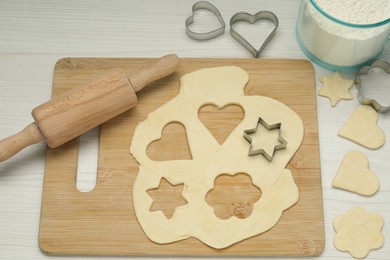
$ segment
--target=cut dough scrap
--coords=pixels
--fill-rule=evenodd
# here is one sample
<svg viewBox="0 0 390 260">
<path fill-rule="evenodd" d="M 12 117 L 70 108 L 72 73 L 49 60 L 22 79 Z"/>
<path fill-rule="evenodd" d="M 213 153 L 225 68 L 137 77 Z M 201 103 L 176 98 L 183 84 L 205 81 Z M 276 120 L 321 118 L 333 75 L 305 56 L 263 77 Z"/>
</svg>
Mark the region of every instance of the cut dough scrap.
<svg viewBox="0 0 390 260">
<path fill-rule="evenodd" d="M 350 90 L 354 83 L 354 80 L 349 80 L 345 79 L 341 76 L 339 72 L 336 71 L 331 77 L 320 77 L 319 79 L 323 84 L 318 94 L 321 96 L 329 98 L 331 102 L 332 107 L 336 106 L 339 101 L 343 99 L 344 100 L 349 100 L 353 99 L 353 96 Z"/>
<path fill-rule="evenodd" d="M 377 149 L 384 145 L 385 141 L 385 135 L 382 129 L 377 126 L 377 113 L 371 106 L 361 105 L 354 111 L 343 127 L 339 130 L 338 135 L 349 140 L 361 145 L 369 149 Z"/>
<path fill-rule="evenodd" d="M 193 237 L 214 248 L 223 248 L 266 231 L 273 227 L 279 220 L 283 212 L 298 201 L 299 192 L 291 173 L 285 167 L 302 143 L 304 131 L 303 122 L 295 112 L 279 101 L 263 96 L 245 96 L 244 89 L 249 79 L 247 72 L 236 66 L 203 69 L 181 76 L 181 87 L 179 95 L 148 115 L 147 119 L 136 127 L 130 149 L 131 153 L 141 166 L 133 186 L 133 204 L 138 221 L 148 238 L 157 243 L 165 244 Z M 206 195 L 214 186 L 215 179 L 222 174 L 234 175 L 238 173 L 245 173 L 250 176 L 254 185 L 260 188 L 262 195 L 260 199 L 254 203 L 251 215 L 244 219 L 233 217 L 222 220 L 215 215 L 214 210 L 206 201 Z M 151 142 L 160 138 L 163 127 L 170 122 L 180 122 L 186 129 L 192 160 L 152 161 L 146 154 L 146 149 Z M 271 163 L 261 156 L 248 156 L 249 145 L 243 136 L 243 130 L 255 127 L 259 116 L 269 124 L 282 123 L 282 136 L 288 142 L 287 149 L 277 151 Z M 221 146 L 198 117 L 199 108 L 207 104 L 212 104 L 218 107 L 234 104 L 242 107 L 245 116 Z M 174 185 L 182 183 L 184 187 L 182 195 L 188 204 L 177 208 L 171 218 L 167 219 L 161 211 L 150 212 L 150 207 L 153 201 L 146 191 L 157 187 L 162 177 Z"/>
<path fill-rule="evenodd" d="M 379 185 L 379 181 L 375 173 L 369 170 L 369 163 L 367 157 L 363 153 L 356 151 L 351 151 L 346 154 L 334 179 L 333 178 L 332 186 L 338 188 L 354 192 L 363 195 L 369 196 L 374 194 L 378 191 Z"/>
<path fill-rule="evenodd" d="M 341 251 L 348 251 L 354 258 L 362 258 L 366 257 L 371 249 L 379 249 L 384 243 L 384 238 L 381 231 L 384 224 L 383 218 L 378 214 L 369 214 L 363 207 L 355 206 L 350 209 L 346 214 L 338 216 L 334 219 L 333 226 L 336 232 L 334 240 L 334 246 Z"/>
</svg>

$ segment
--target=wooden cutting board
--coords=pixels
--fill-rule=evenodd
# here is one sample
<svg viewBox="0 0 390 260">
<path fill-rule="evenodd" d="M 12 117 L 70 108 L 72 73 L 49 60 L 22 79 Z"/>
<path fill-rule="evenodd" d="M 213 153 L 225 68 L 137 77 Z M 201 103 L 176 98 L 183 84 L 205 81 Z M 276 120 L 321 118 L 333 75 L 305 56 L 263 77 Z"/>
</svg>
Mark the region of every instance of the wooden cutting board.
<svg viewBox="0 0 390 260">
<path fill-rule="evenodd" d="M 50 254 L 127 255 L 253 256 L 276 255 L 307 256 L 320 254 L 324 247 L 324 227 L 316 105 L 314 70 L 310 62 L 302 60 L 224 59 L 182 59 L 179 71 L 168 77 L 158 81 L 138 93 L 139 103 L 131 110 L 102 125 L 100 131 L 97 185 L 91 192 L 79 192 L 76 187 L 78 148 L 78 140 L 72 141 L 58 148 L 47 150 L 39 239 L 41 250 Z M 193 238 L 165 245 L 161 245 L 151 242 L 145 235 L 135 217 L 132 201 L 132 186 L 138 171 L 138 165 L 129 152 L 133 132 L 138 123 L 144 120 L 149 112 L 153 111 L 178 94 L 179 88 L 179 79 L 183 74 L 203 68 L 227 65 L 239 66 L 249 72 L 250 80 L 245 90 L 247 95 L 262 95 L 274 98 L 289 106 L 300 115 L 304 123 L 305 135 L 302 145 L 288 165 L 299 188 L 300 196 L 298 203 L 285 211 L 277 225 L 267 232 L 245 240 L 221 250 L 214 249 Z M 114 58 L 67 58 L 58 61 L 55 67 L 53 85 L 53 96 L 84 83 L 111 67 L 119 67 L 128 72 L 136 71 L 152 59 Z M 258 199 L 259 191 L 248 186 L 238 189 L 233 197 L 224 195 L 229 193 L 233 185 L 248 185 L 248 175 L 242 174 L 233 179 L 222 177 L 218 177 L 218 191 L 208 202 L 215 205 L 222 219 L 234 215 L 244 218 L 250 214 L 250 200 Z M 164 128 L 162 139 L 148 147 L 148 154 L 152 159 L 163 160 L 189 157 L 185 131 L 179 124 L 172 124 Z M 219 111 L 212 107 L 204 107 L 200 113 L 201 119 L 219 141 L 223 139 L 226 131 L 237 123 L 243 112 L 233 106 Z M 165 213 L 180 204 L 180 198 L 173 197 L 172 186 L 165 184 L 165 196 L 157 195 L 167 200 L 157 203 L 157 196 L 153 210 L 161 210 Z M 242 204 L 234 203 L 236 198 L 247 203 Z M 239 210 L 233 210 L 238 204 Z"/>
</svg>

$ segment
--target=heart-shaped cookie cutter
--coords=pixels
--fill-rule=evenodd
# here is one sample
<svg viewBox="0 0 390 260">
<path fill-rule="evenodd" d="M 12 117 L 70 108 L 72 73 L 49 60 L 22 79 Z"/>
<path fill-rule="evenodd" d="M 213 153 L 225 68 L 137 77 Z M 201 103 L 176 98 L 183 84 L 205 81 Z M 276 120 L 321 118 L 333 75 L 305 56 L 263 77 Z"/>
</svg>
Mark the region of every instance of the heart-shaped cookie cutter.
<svg viewBox="0 0 390 260">
<path fill-rule="evenodd" d="M 382 113 L 384 113 L 390 111 L 390 105 L 382 105 L 377 101 L 374 99 L 368 98 L 364 96 L 362 89 L 361 83 L 360 76 L 365 75 L 367 75 L 369 71 L 370 70 L 374 68 L 379 68 L 381 69 L 388 74 L 390 74 L 390 65 L 387 61 L 383 60 L 375 60 L 371 65 L 362 67 L 357 71 L 356 76 L 355 85 L 357 89 L 357 98 L 360 104 L 367 105 L 369 105 L 374 108 L 377 112 Z"/>
<path fill-rule="evenodd" d="M 208 2 L 204 1 L 200 1 L 196 3 L 195 3 L 192 8 L 192 16 L 188 17 L 185 23 L 186 29 L 186 34 L 192 39 L 200 41 L 204 40 L 208 40 L 216 37 L 220 35 L 224 34 L 226 25 L 222 16 L 218 9 L 215 6 Z M 189 26 L 194 22 L 194 18 L 195 12 L 200 9 L 204 9 L 209 11 L 215 15 L 219 21 L 221 25 L 221 27 L 211 31 L 203 33 L 195 32 L 189 29 Z"/>
<path fill-rule="evenodd" d="M 273 13 L 269 11 L 260 11 L 253 15 L 245 12 L 240 12 L 232 16 L 230 20 L 230 32 L 231 36 L 252 54 L 255 58 L 259 57 L 264 49 L 274 36 L 276 32 L 279 22 L 277 16 Z M 254 47 L 243 37 L 233 29 L 233 25 L 237 22 L 241 21 L 248 22 L 252 24 L 260 20 L 268 20 L 272 22 L 275 26 L 271 33 L 268 36 L 261 46 L 258 50 Z"/>
</svg>

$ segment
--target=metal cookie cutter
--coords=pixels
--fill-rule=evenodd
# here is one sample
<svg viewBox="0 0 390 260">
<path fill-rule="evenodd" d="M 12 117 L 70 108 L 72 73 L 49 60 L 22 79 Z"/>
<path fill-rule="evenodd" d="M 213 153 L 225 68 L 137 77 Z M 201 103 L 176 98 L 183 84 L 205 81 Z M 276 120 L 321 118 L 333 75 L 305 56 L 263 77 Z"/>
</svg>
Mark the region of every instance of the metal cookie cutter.
<svg viewBox="0 0 390 260">
<path fill-rule="evenodd" d="M 204 1 L 200 1 L 196 3 L 195 3 L 192 8 L 192 16 L 188 17 L 185 23 L 186 29 L 186 34 L 192 39 L 201 41 L 202 40 L 208 40 L 216 37 L 223 34 L 225 32 L 225 28 L 226 26 L 222 16 L 219 11 L 215 6 L 208 2 Z M 189 27 L 194 21 L 194 17 L 195 11 L 199 10 L 200 9 L 204 9 L 209 11 L 213 13 L 218 19 L 221 25 L 221 27 L 211 31 L 203 33 L 199 33 L 191 31 Z"/>
<path fill-rule="evenodd" d="M 360 80 L 359 76 L 368 74 L 369 70 L 376 67 L 381 69 L 388 74 L 390 74 L 390 65 L 387 61 L 383 60 L 375 60 L 371 65 L 362 67 L 362 68 L 357 71 L 355 85 L 357 89 L 357 97 L 360 104 L 373 106 L 372 107 L 380 113 L 384 113 L 390 111 L 390 105 L 386 105 L 386 106 L 380 104 L 374 99 L 366 98 L 362 92 L 361 80 Z"/>
<path fill-rule="evenodd" d="M 250 144 L 249 152 L 248 155 L 251 156 L 262 154 L 267 160 L 271 162 L 274 156 L 275 152 L 279 150 L 286 149 L 287 145 L 287 141 L 281 137 L 281 133 L 280 129 L 281 127 L 281 123 L 277 123 L 272 125 L 268 125 L 260 116 L 258 120 L 256 127 L 252 129 L 244 130 L 244 134 L 243 136 Z M 255 133 L 257 130 L 259 124 L 262 124 L 267 130 L 271 130 L 278 129 L 279 131 L 278 142 L 279 140 L 280 144 L 274 147 L 272 155 L 270 155 L 263 149 L 252 150 L 252 138 L 248 135 Z"/>
<path fill-rule="evenodd" d="M 275 34 L 279 23 L 277 16 L 273 13 L 269 11 L 261 11 L 253 15 L 243 12 L 238 13 L 233 15 L 230 21 L 230 32 L 231 36 L 250 52 L 255 58 L 259 57 L 264 49 L 271 40 Z M 264 19 L 271 21 L 275 26 L 275 27 L 266 39 L 258 50 L 257 50 L 244 38 L 233 29 L 234 24 L 239 21 L 244 21 L 253 24 L 257 21 Z"/>
</svg>

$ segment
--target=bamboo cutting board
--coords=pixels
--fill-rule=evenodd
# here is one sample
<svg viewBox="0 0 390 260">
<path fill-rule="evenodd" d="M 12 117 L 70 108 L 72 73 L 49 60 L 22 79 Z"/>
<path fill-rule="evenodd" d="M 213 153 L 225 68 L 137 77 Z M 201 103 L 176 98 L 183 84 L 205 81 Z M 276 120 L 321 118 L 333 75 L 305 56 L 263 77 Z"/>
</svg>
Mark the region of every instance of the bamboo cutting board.
<svg viewBox="0 0 390 260">
<path fill-rule="evenodd" d="M 39 243 L 42 251 L 51 254 L 126 255 L 136 255 L 247 256 L 280 255 L 302 256 L 319 255 L 324 247 L 324 229 L 318 136 L 314 71 L 310 62 L 302 60 L 224 59 L 182 59 L 179 71 L 168 77 L 158 81 L 138 93 L 139 102 L 136 107 L 104 124 L 100 128 L 98 171 L 96 187 L 91 192 L 79 192 L 76 187 L 78 140 L 72 141 L 58 148 L 47 150 L 40 226 Z M 133 132 L 138 123 L 144 120 L 149 112 L 153 111 L 178 94 L 180 76 L 199 68 L 233 65 L 241 67 L 249 73 L 251 79 L 245 89 L 246 95 L 262 95 L 274 98 L 286 104 L 299 114 L 304 122 L 305 132 L 303 143 L 288 165 L 299 188 L 300 196 L 298 203 L 285 211 L 276 226 L 264 233 L 237 243 L 227 248 L 219 250 L 211 248 L 194 238 L 164 245 L 155 244 L 146 237 L 136 219 L 132 203 L 132 186 L 138 171 L 138 165 L 129 152 Z M 149 59 L 115 58 L 67 58 L 58 61 L 55 67 L 53 85 L 53 96 L 84 83 L 108 69 L 114 67 L 120 67 L 126 72 L 135 71 L 152 60 Z M 221 176 L 216 179 L 214 198 L 207 198 L 207 202 L 214 206 L 217 216 L 223 219 L 233 215 L 244 218 L 250 214 L 250 205 L 261 196 L 245 174 L 237 174 L 234 179 Z M 150 144 L 147 155 L 156 160 L 165 160 L 190 157 L 186 141 L 185 130 L 179 123 L 165 126 L 161 141 Z M 233 129 L 243 115 L 239 107 L 230 106 L 220 111 L 211 106 L 200 109 L 199 116 L 219 142 L 226 137 L 226 129 Z M 154 197 L 156 201 L 151 210 L 161 210 L 168 216 L 180 202 L 180 198 L 173 196 L 174 187 L 162 182 Z M 236 184 L 242 187 L 231 196 L 226 196 Z"/>
</svg>

